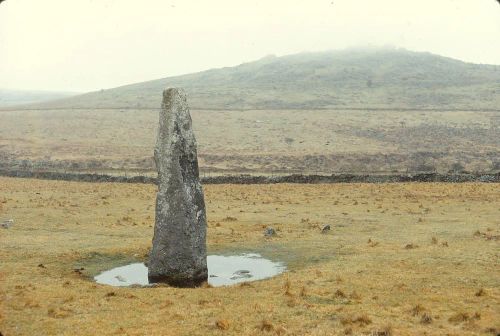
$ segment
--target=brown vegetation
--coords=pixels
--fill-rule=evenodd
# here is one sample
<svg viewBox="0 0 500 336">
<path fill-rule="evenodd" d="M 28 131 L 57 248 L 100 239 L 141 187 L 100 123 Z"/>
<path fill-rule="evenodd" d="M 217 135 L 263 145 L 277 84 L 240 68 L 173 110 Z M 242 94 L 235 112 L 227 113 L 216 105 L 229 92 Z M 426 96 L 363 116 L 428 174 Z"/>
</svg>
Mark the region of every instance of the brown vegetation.
<svg viewBox="0 0 500 336">
<path fill-rule="evenodd" d="M 198 152 L 202 174 L 242 173 L 263 174 L 344 172 L 348 173 L 441 172 L 456 171 L 457 161 L 464 167 L 460 171 L 489 171 L 497 169 L 500 150 L 500 120 L 496 112 L 458 111 L 387 111 L 351 110 L 266 110 L 232 111 L 192 110 L 193 124 L 199 145 Z M 28 170 L 48 170 L 130 174 L 154 172 L 153 148 L 158 118 L 158 110 L 68 110 L 0 112 L 0 168 L 12 168 Z M 282 140 L 292 134 L 295 141 L 289 144 Z"/>
<path fill-rule="evenodd" d="M 498 236 L 500 190 L 496 184 L 430 184 L 238 185 L 205 185 L 208 222 L 208 247 L 211 254 L 224 253 L 257 252 L 269 258 L 286 262 L 289 272 L 271 279 L 229 287 L 186 289 L 157 286 L 153 288 L 115 288 L 94 283 L 91 277 L 104 270 L 131 262 L 144 261 L 151 245 L 153 227 L 155 187 L 151 185 L 87 183 L 0 178 L 1 202 L 0 219 L 14 218 L 14 225 L 7 229 L 0 228 L 0 331 L 5 335 L 149 335 L 392 335 L 476 335 L 498 331 L 500 298 L 497 241 L 474 237 L 474 230 Z M 334 234 L 322 235 L 314 225 L 329 223 Z M 271 239 L 264 238 L 264 227 L 279 229 L 280 235 Z M 429 243 L 435 235 L 442 242 L 449 242 L 448 248 Z M 415 249 L 402 249 L 409 242 L 420 247 Z M 381 242 L 373 248 L 367 242 Z M 232 221 L 222 221 L 228 217 L 237 218 Z"/>
</svg>

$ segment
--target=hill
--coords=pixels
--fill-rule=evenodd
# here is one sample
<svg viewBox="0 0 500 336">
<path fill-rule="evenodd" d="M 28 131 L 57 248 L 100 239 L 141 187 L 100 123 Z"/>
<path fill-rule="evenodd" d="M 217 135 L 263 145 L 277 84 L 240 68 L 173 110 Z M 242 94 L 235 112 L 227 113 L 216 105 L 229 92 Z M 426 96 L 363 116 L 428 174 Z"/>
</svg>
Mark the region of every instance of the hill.
<svg viewBox="0 0 500 336">
<path fill-rule="evenodd" d="M 211 70 L 199 73 L 150 81 L 34 105 L 27 110 L 17 106 L 0 112 L 0 169 L 32 169 L 113 172 L 133 171 L 154 174 L 154 162 L 152 158 L 162 89 L 170 85 L 187 88 L 198 146 L 200 166 L 203 173 L 237 173 L 268 174 L 295 173 L 381 173 L 461 170 L 482 172 L 499 171 L 500 164 L 500 66 L 471 64 L 431 54 L 392 49 L 357 49 L 332 52 L 308 53 L 279 57 L 269 57 L 235 67 Z"/>
<path fill-rule="evenodd" d="M 188 91 L 191 107 L 201 109 L 308 109 L 355 108 L 464 109 L 497 109 L 500 104 L 500 66 L 472 64 L 428 53 L 408 51 L 403 49 L 371 48 L 309 53 L 303 53 L 280 57 L 269 56 L 256 61 L 242 64 L 238 66 L 215 69 L 197 73 L 143 82 L 107 90 L 103 90 L 45 104 L 42 106 L 59 107 L 103 108 L 108 107 L 131 108 L 154 108 L 160 106 L 161 92 L 167 86 L 183 87 Z"/>
</svg>

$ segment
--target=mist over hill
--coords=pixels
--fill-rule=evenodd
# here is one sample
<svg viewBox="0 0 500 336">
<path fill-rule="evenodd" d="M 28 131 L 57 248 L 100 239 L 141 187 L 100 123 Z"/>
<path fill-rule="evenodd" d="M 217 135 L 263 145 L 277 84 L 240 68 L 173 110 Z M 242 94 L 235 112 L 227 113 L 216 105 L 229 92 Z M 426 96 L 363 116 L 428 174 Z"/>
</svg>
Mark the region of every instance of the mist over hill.
<svg viewBox="0 0 500 336">
<path fill-rule="evenodd" d="M 149 108 L 160 107 L 162 89 L 170 86 L 183 87 L 188 91 L 191 107 L 201 109 L 304 109 L 327 108 L 402 108 L 497 109 L 500 105 L 500 66 L 472 64 L 428 53 L 388 48 L 365 48 L 323 52 L 303 53 L 279 57 L 268 56 L 256 61 L 235 66 L 149 81 L 85 94 L 71 98 L 43 104 L 47 107 L 120 108 Z"/>
<path fill-rule="evenodd" d="M 68 92 L 48 91 L 17 90 L 7 89 L 0 89 L 0 107 L 5 106 L 11 106 L 23 104 L 29 104 L 50 101 L 76 95 L 77 93 Z"/>
</svg>

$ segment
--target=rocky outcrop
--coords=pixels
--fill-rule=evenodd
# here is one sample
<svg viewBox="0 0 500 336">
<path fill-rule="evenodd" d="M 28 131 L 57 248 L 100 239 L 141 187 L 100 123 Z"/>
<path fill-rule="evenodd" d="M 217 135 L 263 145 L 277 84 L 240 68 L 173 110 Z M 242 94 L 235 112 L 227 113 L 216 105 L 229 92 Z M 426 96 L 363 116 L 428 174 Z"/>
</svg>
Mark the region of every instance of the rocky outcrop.
<svg viewBox="0 0 500 336">
<path fill-rule="evenodd" d="M 154 155 L 158 172 L 158 190 L 156 202 L 156 216 L 152 251 L 148 265 L 148 275 L 150 282 L 162 282 L 181 287 L 196 287 L 208 279 L 206 247 L 206 214 L 203 191 L 199 178 L 196 141 L 192 129 L 192 125 L 189 109 L 184 91 L 172 87 L 164 91 L 157 138 Z"/>
</svg>

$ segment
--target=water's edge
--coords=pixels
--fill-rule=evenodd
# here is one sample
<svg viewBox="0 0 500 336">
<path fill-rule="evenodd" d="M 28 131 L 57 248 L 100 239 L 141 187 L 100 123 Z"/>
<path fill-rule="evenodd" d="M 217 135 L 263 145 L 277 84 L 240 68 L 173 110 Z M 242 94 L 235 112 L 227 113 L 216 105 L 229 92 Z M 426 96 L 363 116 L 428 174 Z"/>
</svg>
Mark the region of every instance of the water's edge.
<svg viewBox="0 0 500 336">
<path fill-rule="evenodd" d="M 246 254 L 227 256 L 217 255 L 211 255 L 207 257 L 208 271 L 209 275 L 208 279 L 208 283 L 214 287 L 232 285 L 243 282 L 253 281 L 266 279 L 282 273 L 286 270 L 286 266 L 281 262 L 274 262 L 255 253 L 246 253 Z M 147 286 L 154 285 L 148 282 L 148 270 L 144 263 L 136 263 L 138 262 L 118 267 L 102 272 L 93 278 L 97 283 L 114 286 Z"/>
</svg>

